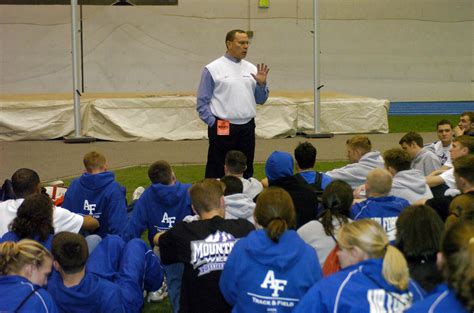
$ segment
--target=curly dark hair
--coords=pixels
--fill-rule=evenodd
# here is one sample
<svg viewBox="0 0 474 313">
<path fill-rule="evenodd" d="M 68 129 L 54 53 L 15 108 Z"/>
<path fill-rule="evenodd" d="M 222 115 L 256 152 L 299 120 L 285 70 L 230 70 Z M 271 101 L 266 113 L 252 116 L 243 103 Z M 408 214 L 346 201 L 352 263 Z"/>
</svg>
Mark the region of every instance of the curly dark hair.
<svg viewBox="0 0 474 313">
<path fill-rule="evenodd" d="M 54 234 L 53 219 L 53 203 L 51 199 L 48 195 L 40 194 L 36 194 L 26 197 L 17 212 L 17 216 L 10 225 L 10 230 L 16 233 L 19 239 L 29 238 L 30 239 L 37 239 L 34 237 L 39 236 L 39 241 L 45 241 L 50 234 Z"/>
</svg>

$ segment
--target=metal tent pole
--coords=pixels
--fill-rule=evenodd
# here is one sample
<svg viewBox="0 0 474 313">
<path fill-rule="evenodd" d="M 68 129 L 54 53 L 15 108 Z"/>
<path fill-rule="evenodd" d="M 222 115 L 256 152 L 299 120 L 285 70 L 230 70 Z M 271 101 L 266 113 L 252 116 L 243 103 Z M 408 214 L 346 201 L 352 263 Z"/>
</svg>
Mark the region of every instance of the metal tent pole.
<svg viewBox="0 0 474 313">
<path fill-rule="evenodd" d="M 95 138 L 82 136 L 81 132 L 82 128 L 81 123 L 81 114 L 80 95 L 79 86 L 78 71 L 77 48 L 77 11 L 76 13 L 77 5 L 77 0 L 71 0 L 71 26 L 72 48 L 72 63 L 73 85 L 74 112 L 74 120 L 75 128 L 74 135 L 72 136 L 65 137 L 65 143 L 81 143 L 95 141 Z"/>
<path fill-rule="evenodd" d="M 313 66 L 313 72 L 314 104 L 314 133 L 304 132 L 301 134 L 305 137 L 310 138 L 329 138 L 335 136 L 331 133 L 321 133 L 321 117 L 320 94 L 320 89 L 324 86 L 320 84 L 320 35 L 319 28 L 320 30 L 319 4 L 319 0 L 313 0 Z"/>
</svg>

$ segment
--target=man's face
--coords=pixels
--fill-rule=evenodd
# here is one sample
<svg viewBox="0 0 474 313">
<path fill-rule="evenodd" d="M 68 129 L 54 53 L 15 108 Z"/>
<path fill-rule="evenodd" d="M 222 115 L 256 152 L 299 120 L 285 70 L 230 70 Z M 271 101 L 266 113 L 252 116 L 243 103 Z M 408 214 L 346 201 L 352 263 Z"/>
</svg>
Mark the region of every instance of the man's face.
<svg viewBox="0 0 474 313">
<path fill-rule="evenodd" d="M 453 136 L 453 130 L 449 124 L 438 125 L 437 131 L 438 139 L 442 142 L 443 146 L 446 146 L 450 144 L 452 140 Z"/>
<path fill-rule="evenodd" d="M 228 54 L 235 58 L 240 60 L 245 58 L 246 57 L 249 46 L 249 41 L 248 37 L 246 33 L 235 33 L 235 35 L 233 41 L 227 41 L 227 50 Z"/>
<path fill-rule="evenodd" d="M 414 143 L 413 142 L 408 144 L 408 143 L 405 142 L 400 145 L 402 149 L 406 151 L 410 156 L 413 160 L 414 159 L 419 151 L 419 147 Z"/>
<path fill-rule="evenodd" d="M 361 158 L 360 154 L 358 150 L 353 148 L 349 146 L 346 146 L 347 153 L 347 157 L 350 163 L 357 163 L 360 159 Z"/>
<path fill-rule="evenodd" d="M 472 125 L 474 121 L 471 121 L 468 115 L 464 115 L 460 117 L 460 120 L 458 126 L 465 132 L 469 132 L 473 131 L 473 125 Z"/>
<path fill-rule="evenodd" d="M 459 142 L 456 141 L 452 143 L 452 146 L 450 150 L 451 158 L 453 160 L 455 160 L 460 157 L 468 154 L 468 149 L 462 146 Z"/>
</svg>

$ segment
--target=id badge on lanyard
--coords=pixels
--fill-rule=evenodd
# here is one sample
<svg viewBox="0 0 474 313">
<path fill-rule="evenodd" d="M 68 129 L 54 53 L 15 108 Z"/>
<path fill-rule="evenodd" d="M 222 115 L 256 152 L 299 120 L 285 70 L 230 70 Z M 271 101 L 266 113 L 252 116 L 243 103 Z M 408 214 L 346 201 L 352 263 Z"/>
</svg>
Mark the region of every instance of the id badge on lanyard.
<svg viewBox="0 0 474 313">
<path fill-rule="evenodd" d="M 230 134 L 230 122 L 225 120 L 217 120 L 217 135 L 220 136 L 229 136 Z"/>
</svg>

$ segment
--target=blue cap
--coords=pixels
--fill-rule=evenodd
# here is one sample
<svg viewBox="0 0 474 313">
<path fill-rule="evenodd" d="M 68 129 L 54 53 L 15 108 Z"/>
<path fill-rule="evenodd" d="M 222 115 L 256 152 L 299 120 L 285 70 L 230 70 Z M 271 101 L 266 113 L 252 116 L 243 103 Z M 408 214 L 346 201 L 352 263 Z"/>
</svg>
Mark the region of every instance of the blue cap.
<svg viewBox="0 0 474 313">
<path fill-rule="evenodd" d="M 265 168 L 265 172 L 267 177 L 269 181 L 273 181 L 283 177 L 293 176 L 293 169 L 294 165 L 292 156 L 289 153 L 280 151 L 274 151 L 268 158 L 266 162 Z"/>
</svg>

